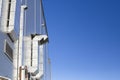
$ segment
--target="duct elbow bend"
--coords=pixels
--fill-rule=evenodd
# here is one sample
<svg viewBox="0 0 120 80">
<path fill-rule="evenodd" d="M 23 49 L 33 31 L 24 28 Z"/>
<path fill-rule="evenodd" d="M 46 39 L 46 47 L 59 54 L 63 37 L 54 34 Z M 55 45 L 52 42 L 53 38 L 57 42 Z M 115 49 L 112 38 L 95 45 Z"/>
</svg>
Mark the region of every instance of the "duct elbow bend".
<svg viewBox="0 0 120 80">
<path fill-rule="evenodd" d="M 39 72 L 39 73 L 35 75 L 37 76 L 32 76 L 33 79 L 41 79 L 43 75 L 43 72 Z"/>
<path fill-rule="evenodd" d="M 36 35 L 33 39 L 33 40 L 38 41 L 39 45 L 42 44 L 46 43 L 47 41 L 48 43 L 48 36 L 46 35 Z"/>
<path fill-rule="evenodd" d="M 25 10 L 28 8 L 27 5 L 22 5 L 21 7 Z"/>
</svg>

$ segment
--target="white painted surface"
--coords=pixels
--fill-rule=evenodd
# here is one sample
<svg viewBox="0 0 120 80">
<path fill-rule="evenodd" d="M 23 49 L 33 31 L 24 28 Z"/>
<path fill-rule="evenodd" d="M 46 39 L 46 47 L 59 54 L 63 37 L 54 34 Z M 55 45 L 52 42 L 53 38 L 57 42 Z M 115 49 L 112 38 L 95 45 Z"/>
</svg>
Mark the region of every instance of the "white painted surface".
<svg viewBox="0 0 120 80">
<path fill-rule="evenodd" d="M 0 0 L 0 17 L 1 19 L 1 14 L 2 4 L 2 0 Z"/>
<path fill-rule="evenodd" d="M 31 71 L 34 73 L 38 68 L 39 70 L 39 66 L 38 62 L 39 58 L 38 56 L 39 52 L 38 54 L 39 46 L 41 44 L 38 44 L 42 39 L 45 40 L 48 38 L 47 35 L 36 35 L 33 39 L 33 45 L 32 48 L 33 48 L 32 52 L 33 50 L 32 55 L 33 53 L 32 58 L 32 65 L 33 69 Z M 41 46 L 41 48 L 42 48 L 42 47 Z M 43 51 L 42 52 L 43 54 Z"/>
<path fill-rule="evenodd" d="M 26 7 L 27 6 L 23 5 L 22 4 L 21 9 L 20 22 L 20 27 L 19 40 L 19 67 L 23 65 L 22 60 L 23 60 L 22 55 L 23 57 L 23 31 L 24 19 L 24 11 Z"/>
<path fill-rule="evenodd" d="M 0 27 L 0 31 L 5 32 L 7 32 L 7 26 L 6 28 L 7 24 L 7 16 L 8 12 L 7 14 L 8 10 L 8 0 L 3 0 L 2 4 L 1 15 L 1 20 Z"/>
<path fill-rule="evenodd" d="M 23 65 L 21 68 L 21 80 L 25 80 L 25 67 Z"/>
<path fill-rule="evenodd" d="M 24 38 L 24 65 L 28 67 L 28 70 L 30 70 L 31 64 L 31 45 L 32 39 L 31 41 L 31 36 L 27 36 L 25 37 Z"/>
<path fill-rule="evenodd" d="M 18 76 L 19 76 L 18 73 L 18 39 L 14 44 L 14 51 L 13 55 L 14 53 L 13 58 L 13 76 L 12 80 L 17 80 Z"/>
</svg>

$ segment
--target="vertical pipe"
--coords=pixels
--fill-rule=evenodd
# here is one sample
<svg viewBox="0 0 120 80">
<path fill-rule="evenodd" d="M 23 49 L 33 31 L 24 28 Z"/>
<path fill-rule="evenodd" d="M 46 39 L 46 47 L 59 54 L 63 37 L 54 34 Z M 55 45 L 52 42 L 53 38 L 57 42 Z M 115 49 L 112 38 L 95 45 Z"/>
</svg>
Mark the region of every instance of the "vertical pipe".
<svg viewBox="0 0 120 80">
<path fill-rule="evenodd" d="M 1 19 L 1 14 L 2 4 L 2 0 L 0 0 L 0 17 Z"/>
<path fill-rule="evenodd" d="M 19 57 L 19 67 L 23 65 L 23 62 L 22 64 L 23 61 L 22 62 L 23 59 L 23 32 L 24 18 L 24 10 L 28 7 L 26 5 L 22 5 L 21 8 L 20 21 L 20 27 L 19 40 L 19 55 L 18 53 Z"/>
<path fill-rule="evenodd" d="M 14 43 L 15 45 L 14 44 L 14 49 L 13 62 L 13 79 L 11 80 L 17 80 L 18 76 L 18 40 Z"/>
<path fill-rule="evenodd" d="M 24 15 L 24 8 L 22 4 L 21 8 L 20 21 L 20 27 L 19 40 L 19 66 L 22 66 L 22 60 L 21 62 L 22 58 L 22 48 L 23 44 L 22 46 L 23 40 L 23 23 L 24 19 L 23 21 Z"/>
<path fill-rule="evenodd" d="M 34 69 L 35 71 L 37 69 L 38 65 L 38 40 L 35 36 L 35 38 L 33 38 L 33 42 L 31 43 L 33 43 L 32 48 L 33 49 L 32 56 L 32 66 Z"/>
<path fill-rule="evenodd" d="M 23 65 L 21 68 L 21 80 L 25 80 L 25 69 Z"/>
</svg>

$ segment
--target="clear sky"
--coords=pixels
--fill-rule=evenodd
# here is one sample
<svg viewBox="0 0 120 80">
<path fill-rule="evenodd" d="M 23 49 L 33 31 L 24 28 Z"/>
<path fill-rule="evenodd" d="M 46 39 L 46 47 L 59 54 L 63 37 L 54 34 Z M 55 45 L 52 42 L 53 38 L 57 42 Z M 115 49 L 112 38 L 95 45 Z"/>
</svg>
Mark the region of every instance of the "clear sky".
<svg viewBox="0 0 120 80">
<path fill-rule="evenodd" d="M 49 53 L 51 58 L 52 68 L 52 80 L 120 80 L 120 0 L 43 0 L 48 29 L 50 41 L 49 48 Z"/>
</svg>

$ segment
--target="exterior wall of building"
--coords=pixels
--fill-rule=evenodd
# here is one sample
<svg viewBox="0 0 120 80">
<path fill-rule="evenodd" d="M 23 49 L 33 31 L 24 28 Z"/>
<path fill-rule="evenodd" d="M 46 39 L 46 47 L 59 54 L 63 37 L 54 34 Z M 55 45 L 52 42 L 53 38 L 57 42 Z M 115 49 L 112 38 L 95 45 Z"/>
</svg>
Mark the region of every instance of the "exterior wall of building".
<svg viewBox="0 0 120 80">
<path fill-rule="evenodd" d="M 15 75 L 13 77 L 13 70 L 14 68 L 15 69 L 17 64 L 15 60 L 17 56 L 16 57 L 17 53 L 16 50 L 18 45 L 18 41 L 14 40 L 16 38 L 17 40 L 17 36 L 13 36 L 16 35 L 18 35 L 19 31 L 19 26 L 20 20 L 19 22 L 20 16 L 20 9 L 21 3 L 20 1 L 22 0 L 11 0 L 11 3 L 8 2 L 10 1 L 8 0 L 0 0 L 0 76 L 3 77 L 7 77 L 11 79 L 12 80 L 13 80 L 13 78 Z M 11 49 L 12 47 L 12 57 L 11 59 L 7 53 L 6 52 L 5 47 L 6 41 L 9 45 Z M 7 26 L 8 16 L 9 14 L 9 27 Z M 13 29 L 11 33 L 9 34 L 7 30 L 10 30 Z M 14 73 L 15 71 L 17 75 L 17 72 L 14 69 L 14 71 Z M 10 34 L 13 32 L 14 30 L 14 34 Z M 8 5 L 10 4 L 12 5 Z M 9 8 L 7 7 L 9 6 Z M 8 9 L 10 8 L 10 10 Z M 8 28 L 10 29 L 7 29 Z"/>
<path fill-rule="evenodd" d="M 50 70 L 51 65 L 49 57 L 48 51 L 47 47 L 48 49 L 48 44 L 47 42 L 44 46 L 44 73 L 43 80 L 51 80 L 51 70 L 50 72 L 51 68 Z"/>
<path fill-rule="evenodd" d="M 5 32 L 3 33 L 8 33 L 14 41 L 15 40 L 16 40 L 18 36 L 19 32 L 19 26 L 20 20 L 19 22 L 20 14 L 19 16 L 20 12 L 20 8 L 21 4 L 20 0 L 2 0 L 1 13 L 1 19 L 0 23 L 1 21 L 0 26 L 0 31 Z"/>
<path fill-rule="evenodd" d="M 21 0 L 0 0 L 0 79 L 2 75 L 2 77 L 4 77 L 8 78 L 12 80 L 18 80 L 21 78 L 18 78 L 20 74 L 20 72 L 19 70 L 22 65 L 23 67 L 27 66 L 28 72 L 32 73 L 31 76 L 32 74 L 31 78 L 34 78 L 40 80 L 50 80 L 50 68 L 49 57 L 46 47 L 47 38 L 48 38 L 47 34 L 45 33 L 43 33 L 45 35 L 41 35 L 42 33 L 42 31 L 40 33 L 40 28 L 39 30 L 31 33 L 30 31 L 30 35 L 31 36 L 25 36 L 23 41 L 24 49 L 22 45 L 21 49 L 22 47 L 23 51 L 21 52 L 22 56 L 20 57 L 25 57 L 21 60 L 20 61 L 19 54 L 19 48 L 20 40 L 18 39 L 20 32 L 19 34 L 20 28 L 20 22 L 21 4 Z M 40 21 L 40 12 L 39 14 L 37 13 L 36 17 L 39 19 L 36 19 L 37 23 Z M 33 26 L 37 28 L 43 27 L 42 22 L 40 22 L 39 25 Z M 34 38 L 31 35 L 33 33 L 35 33 Z M 19 63 L 22 62 L 23 64 L 19 66 Z M 28 15 L 27 17 L 27 20 L 30 19 Z M 36 4 L 39 5 L 40 5 L 38 1 Z M 44 32 L 45 32 L 45 29 L 41 29 Z M 11 52 L 10 54 L 6 53 L 8 52 Z M 33 72 L 31 72 L 31 69 L 33 69 Z M 27 29 L 29 27 L 28 25 Z M 36 0 L 39 1 L 41 0 Z M 30 2 L 29 5 L 30 7 Z M 35 11 L 34 8 L 33 10 Z M 33 1 L 35 0 L 31 0 Z M 39 17 L 37 17 L 38 15 Z M 29 24 L 28 22 L 27 24 Z M 29 31 L 28 32 L 29 34 Z M 8 51 L 7 50 L 8 48 Z M 35 75 L 32 75 L 33 74 Z"/>
<path fill-rule="evenodd" d="M 19 28 L 20 24 L 20 15 L 21 9 L 20 11 L 21 7 L 21 0 L 16 0 L 16 4 L 15 15 L 15 21 L 14 28 L 17 35 L 19 34 L 20 26 Z"/>
<path fill-rule="evenodd" d="M 0 32 L 0 76 L 11 78 L 12 78 L 12 77 L 13 63 L 10 59 L 6 54 L 4 48 L 5 50 L 5 41 L 9 42 L 8 43 L 11 47 L 12 48 L 13 48 L 13 44 L 9 38 L 5 33 Z"/>
</svg>

